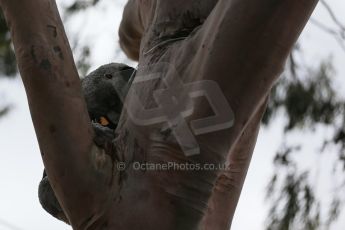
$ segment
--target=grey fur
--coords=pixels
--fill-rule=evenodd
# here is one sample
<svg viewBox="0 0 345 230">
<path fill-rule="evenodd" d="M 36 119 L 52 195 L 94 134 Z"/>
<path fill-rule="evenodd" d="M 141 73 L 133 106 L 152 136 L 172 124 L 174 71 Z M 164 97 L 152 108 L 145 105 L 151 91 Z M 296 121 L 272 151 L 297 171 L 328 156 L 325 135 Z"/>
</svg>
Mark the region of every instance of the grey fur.
<svg viewBox="0 0 345 230">
<path fill-rule="evenodd" d="M 112 63 L 110 64 L 104 65 L 92 72 L 83 79 L 81 81 L 83 93 L 86 101 L 88 111 L 94 131 L 94 141 L 97 146 L 104 148 L 106 144 L 111 142 L 115 137 L 114 131 L 117 125 L 123 106 L 122 102 L 126 96 L 135 73 L 135 69 L 124 64 Z M 39 185 L 38 194 L 40 203 L 45 210 L 53 216 L 58 219 L 68 223 L 68 219 L 65 215 L 59 203 L 49 182 L 48 177 L 44 169 L 43 177 Z M 110 122 L 109 127 L 103 126 L 96 122 L 101 117 L 106 117 Z"/>
</svg>

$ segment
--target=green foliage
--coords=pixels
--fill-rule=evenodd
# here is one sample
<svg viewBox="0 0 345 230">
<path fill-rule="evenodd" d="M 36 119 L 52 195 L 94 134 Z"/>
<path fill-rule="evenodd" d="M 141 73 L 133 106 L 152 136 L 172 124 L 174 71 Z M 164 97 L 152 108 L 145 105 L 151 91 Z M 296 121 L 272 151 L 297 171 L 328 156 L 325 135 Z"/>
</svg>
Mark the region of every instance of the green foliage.
<svg viewBox="0 0 345 230">
<path fill-rule="evenodd" d="M 3 77 L 12 77 L 16 76 L 17 72 L 17 67 L 15 59 L 14 49 L 11 45 L 10 33 L 5 20 L 4 19 L 2 12 L 0 10 L 0 78 Z M 10 108 L 9 106 L 0 106 L 0 118 L 4 117 L 9 112 Z"/>
<path fill-rule="evenodd" d="M 14 50 L 11 41 L 10 33 L 3 16 L 3 15 L 0 9 L 0 77 L 15 77 L 18 72 Z M 81 75 L 85 75 L 88 70 L 89 70 L 90 64 L 88 63 L 90 55 L 90 50 L 88 46 L 80 47 L 76 45 L 72 47 L 74 52 L 79 52 L 78 59 L 76 63 L 78 70 Z M 72 4 L 65 8 L 65 13 L 69 16 L 93 6 L 100 2 L 100 0 L 77 0 Z M 67 16 L 66 20 L 70 19 Z"/>
<path fill-rule="evenodd" d="M 276 205 L 271 207 L 269 221 L 267 229 L 272 230 L 281 229 L 279 230 L 299 229 L 312 230 L 320 228 L 320 213 L 319 206 L 314 197 L 313 189 L 309 186 L 307 180 L 309 174 L 305 173 L 298 175 L 293 172 L 289 172 L 291 173 L 287 174 L 279 192 L 280 195 L 274 201 L 280 205 Z M 271 186 L 274 187 L 273 183 L 277 183 L 272 181 L 271 182 Z M 273 194 L 274 190 L 271 190 L 269 195 Z"/>
<path fill-rule="evenodd" d="M 66 8 L 65 10 L 67 14 L 72 14 L 77 12 L 78 11 L 84 10 L 92 6 L 95 6 L 98 2 L 99 4 L 100 0 L 76 0 L 73 4 Z"/>
<path fill-rule="evenodd" d="M 10 107 L 9 106 L 5 106 L 5 107 L 0 108 L 0 118 L 6 115 L 6 113 L 7 115 L 10 109 Z"/>
<path fill-rule="evenodd" d="M 313 187 L 310 185 L 308 172 L 298 173 L 298 165 L 292 160 L 291 155 L 301 150 L 300 146 L 289 147 L 283 146 L 274 159 L 274 165 L 276 166 L 277 170 L 272 177 L 267 187 L 266 200 L 272 203 L 267 220 L 267 230 L 280 230 L 299 229 L 312 230 L 319 229 L 320 225 L 320 205 L 315 196 Z"/>
<path fill-rule="evenodd" d="M 336 153 L 342 161 L 345 169 L 344 159 L 345 131 L 344 127 L 345 121 L 345 100 L 339 96 L 332 84 L 334 84 L 333 76 L 335 75 L 333 68 L 330 62 L 321 63 L 317 69 L 310 70 L 303 74 L 295 63 L 291 63 L 292 57 L 288 63 L 289 70 L 273 90 L 271 96 L 271 100 L 263 121 L 263 125 L 269 125 L 273 123 L 278 111 L 283 111 L 286 119 L 285 128 L 285 135 L 280 149 L 278 150 L 274 159 L 274 166 L 275 170 L 267 187 L 267 200 L 271 205 L 267 219 L 267 230 L 283 230 L 298 229 L 312 230 L 328 228 L 336 221 L 341 210 L 341 206 L 343 202 L 335 193 L 329 195 L 333 200 L 330 206 L 323 207 L 321 204 L 321 198 L 316 196 L 317 189 L 308 171 L 299 169 L 299 163 L 295 156 L 303 154 L 303 139 L 298 145 L 289 146 L 287 137 L 297 131 L 301 134 L 307 130 L 314 130 L 320 128 L 332 128 L 334 134 L 332 139 L 324 140 L 324 144 L 320 146 L 320 154 L 324 152 L 328 149 L 338 149 Z M 322 206 L 323 209 L 329 208 L 329 212 L 328 216 L 322 216 L 320 212 Z M 333 164 L 339 165 L 338 161 Z M 296 51 L 291 55 L 296 55 Z"/>
<path fill-rule="evenodd" d="M 90 49 L 88 46 L 84 46 L 80 48 L 80 53 L 82 53 L 78 56 L 81 57 L 76 61 L 76 65 L 79 72 L 80 76 L 86 76 L 87 73 L 90 68 Z"/>
<path fill-rule="evenodd" d="M 13 48 L 11 44 L 10 34 L 7 26 L 1 11 L 0 12 L 0 77 L 3 76 L 12 77 L 16 75 L 17 71 L 16 63 L 15 60 L 15 56 Z"/>
<path fill-rule="evenodd" d="M 337 98 L 337 93 L 332 86 L 334 71 L 331 62 L 325 62 L 320 64 L 319 68 L 316 70 L 310 71 L 307 76 L 296 78 L 298 77 L 289 77 L 286 73 L 272 91 L 269 105 L 263 121 L 264 125 L 268 125 L 279 110 L 283 109 L 286 113 L 288 121 L 285 127 L 286 132 L 305 127 L 312 128 L 319 124 L 328 125 L 334 124 L 335 118 L 344 112 L 345 104 L 344 100 Z"/>
<path fill-rule="evenodd" d="M 12 78 L 18 76 L 18 72 L 17 65 L 15 57 L 14 49 L 11 41 L 10 32 L 4 19 L 1 9 L 0 10 L 0 77 L 5 78 L 3 77 Z M 81 76 L 85 76 L 88 71 L 90 67 L 90 62 L 89 64 L 90 56 L 90 50 L 88 46 L 84 46 L 80 47 L 77 45 L 73 45 L 73 52 L 77 54 L 76 66 Z M 72 5 L 68 6 L 65 10 L 67 16 L 71 16 L 80 11 L 87 9 L 88 7 L 96 5 L 100 0 L 76 0 Z M 10 112 L 10 106 L 6 106 L 4 107 L 0 107 L 0 118 L 5 117 L 3 116 Z M 68 17 L 65 19 L 67 20 L 70 18 Z M 77 44 L 79 42 L 74 42 Z"/>
</svg>

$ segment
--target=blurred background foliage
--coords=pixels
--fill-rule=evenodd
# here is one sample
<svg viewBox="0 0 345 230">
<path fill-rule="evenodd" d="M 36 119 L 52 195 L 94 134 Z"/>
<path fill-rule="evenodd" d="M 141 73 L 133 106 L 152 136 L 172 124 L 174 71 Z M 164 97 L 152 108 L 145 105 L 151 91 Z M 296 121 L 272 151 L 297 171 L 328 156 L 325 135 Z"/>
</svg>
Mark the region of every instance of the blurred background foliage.
<svg viewBox="0 0 345 230">
<path fill-rule="evenodd" d="M 344 175 L 345 167 L 345 100 L 335 88 L 334 81 L 335 72 L 333 68 L 331 59 L 321 62 L 318 67 L 311 67 L 301 62 L 298 56 L 303 56 L 303 48 L 297 43 L 287 62 L 286 70 L 273 90 L 266 114 L 263 120 L 263 125 L 268 126 L 274 123 L 276 116 L 284 115 L 284 138 L 273 160 L 274 172 L 268 184 L 266 200 L 270 206 L 265 229 L 272 230 L 290 230 L 303 229 L 307 230 L 322 229 L 329 229 L 342 210 L 344 203 L 344 197 L 341 192 L 345 189 L 345 179 Z M 318 186 L 309 170 L 300 167 L 299 160 L 304 148 L 303 137 L 299 143 L 289 143 L 288 137 L 297 133 L 303 136 L 307 131 L 312 132 L 321 128 L 326 128 L 333 133 L 319 144 L 319 151 L 314 154 L 336 154 L 333 164 L 331 176 L 341 177 L 341 183 L 330 192 L 331 201 L 325 204 L 317 194 Z M 2 15 L 0 15 L 0 77 L 11 78 L 18 76 L 14 53 L 8 29 Z M 321 1 L 322 6 L 327 10 L 337 29 L 331 28 L 314 19 L 310 21 L 334 38 L 345 52 L 345 28 L 326 1 Z M 77 37 L 70 41 L 75 57 L 78 70 L 81 76 L 88 72 L 90 66 L 91 44 L 79 44 Z M 103 0 L 75 0 L 63 9 L 64 13 L 63 18 L 65 23 L 76 14 L 96 5 Z M 10 105 L 0 105 L 0 118 L 10 112 Z M 320 166 L 315 165 L 316 170 L 322 170 Z M 326 213 L 320 210 L 328 210 Z"/>
</svg>

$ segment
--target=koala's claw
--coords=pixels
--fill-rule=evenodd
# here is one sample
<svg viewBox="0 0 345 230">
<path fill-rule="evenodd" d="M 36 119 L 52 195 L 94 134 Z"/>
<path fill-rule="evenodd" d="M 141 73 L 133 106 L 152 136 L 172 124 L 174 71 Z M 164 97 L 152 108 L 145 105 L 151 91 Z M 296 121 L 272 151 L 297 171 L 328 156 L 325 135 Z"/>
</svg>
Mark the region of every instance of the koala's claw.
<svg viewBox="0 0 345 230">
<path fill-rule="evenodd" d="M 92 126 L 94 131 L 95 136 L 94 137 L 94 141 L 97 146 L 103 148 L 105 148 L 106 144 L 112 142 L 115 138 L 115 134 L 114 130 L 107 127 L 101 125 L 101 124 L 92 122 Z"/>
</svg>

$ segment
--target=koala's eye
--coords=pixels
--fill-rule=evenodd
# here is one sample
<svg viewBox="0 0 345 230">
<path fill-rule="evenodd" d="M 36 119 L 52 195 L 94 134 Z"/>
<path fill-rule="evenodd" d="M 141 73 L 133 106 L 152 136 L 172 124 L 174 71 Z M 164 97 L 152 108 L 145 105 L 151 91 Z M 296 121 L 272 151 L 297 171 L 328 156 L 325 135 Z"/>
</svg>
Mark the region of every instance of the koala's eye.
<svg viewBox="0 0 345 230">
<path fill-rule="evenodd" d="M 108 79 L 112 79 L 113 77 L 113 75 L 109 73 L 105 73 L 107 74 L 104 74 L 104 78 L 105 77 Z"/>
</svg>

